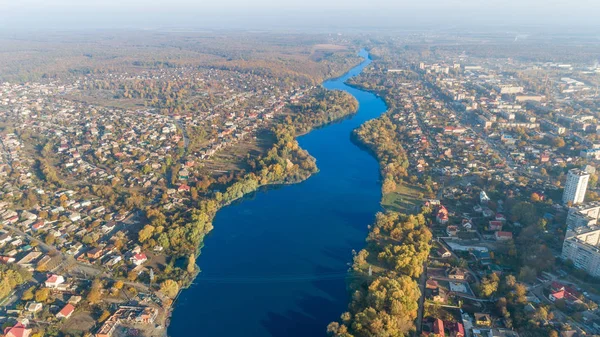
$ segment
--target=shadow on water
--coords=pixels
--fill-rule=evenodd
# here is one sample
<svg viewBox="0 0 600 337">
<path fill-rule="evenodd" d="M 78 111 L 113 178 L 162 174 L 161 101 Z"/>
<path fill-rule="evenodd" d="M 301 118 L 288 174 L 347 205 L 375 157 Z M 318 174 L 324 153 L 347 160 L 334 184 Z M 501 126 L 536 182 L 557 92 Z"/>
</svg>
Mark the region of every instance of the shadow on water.
<svg viewBox="0 0 600 337">
<path fill-rule="evenodd" d="M 310 294 L 305 292 L 301 293 L 296 301 L 297 310 L 288 310 L 282 313 L 272 311 L 267 313 L 267 319 L 260 322 L 272 337 L 307 336 L 317 336 L 325 334 L 327 323 L 324 324 L 321 316 L 331 317 L 334 319 L 343 313 L 338 310 L 336 303 L 347 302 L 348 298 L 345 287 L 340 287 L 340 282 L 337 278 L 328 280 L 316 280 L 310 283 L 316 288 L 320 290 L 320 295 Z M 317 266 L 315 269 L 315 275 L 331 274 L 340 271 L 324 266 Z M 318 313 L 316 317 L 314 313 Z"/>
</svg>

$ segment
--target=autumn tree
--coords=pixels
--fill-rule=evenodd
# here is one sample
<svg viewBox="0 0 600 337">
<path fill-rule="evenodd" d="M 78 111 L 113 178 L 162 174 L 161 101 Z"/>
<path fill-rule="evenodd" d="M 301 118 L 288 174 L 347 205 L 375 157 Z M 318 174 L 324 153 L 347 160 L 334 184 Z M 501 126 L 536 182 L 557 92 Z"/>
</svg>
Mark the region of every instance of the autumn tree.
<svg viewBox="0 0 600 337">
<path fill-rule="evenodd" d="M 167 296 L 167 297 L 174 298 L 176 297 L 179 291 L 179 284 L 175 281 L 170 279 L 166 279 L 160 286 L 160 290 L 163 294 Z"/>
</svg>

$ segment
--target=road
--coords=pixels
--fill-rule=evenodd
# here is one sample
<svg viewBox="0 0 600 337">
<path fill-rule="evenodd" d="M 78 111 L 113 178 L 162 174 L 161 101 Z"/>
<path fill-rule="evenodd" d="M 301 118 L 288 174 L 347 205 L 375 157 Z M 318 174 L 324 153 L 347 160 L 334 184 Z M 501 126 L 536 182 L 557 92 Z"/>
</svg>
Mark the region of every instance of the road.
<svg viewBox="0 0 600 337">
<path fill-rule="evenodd" d="M 423 272 L 419 278 L 418 283 L 419 281 L 419 286 L 421 293 L 419 300 L 418 314 L 417 319 L 417 336 L 420 336 L 422 331 L 422 321 L 424 313 L 424 300 L 426 295 L 425 292 L 427 276 L 427 261 L 423 265 Z"/>
<path fill-rule="evenodd" d="M 554 304 L 550 299 L 543 294 L 543 290 L 546 285 L 552 281 L 547 281 L 529 288 L 530 292 L 532 293 L 543 303 L 553 306 Z M 585 331 L 586 329 L 570 318 L 560 310 L 557 308 L 551 311 L 555 314 L 555 318 L 562 322 L 568 322 L 569 324 Z"/>
</svg>

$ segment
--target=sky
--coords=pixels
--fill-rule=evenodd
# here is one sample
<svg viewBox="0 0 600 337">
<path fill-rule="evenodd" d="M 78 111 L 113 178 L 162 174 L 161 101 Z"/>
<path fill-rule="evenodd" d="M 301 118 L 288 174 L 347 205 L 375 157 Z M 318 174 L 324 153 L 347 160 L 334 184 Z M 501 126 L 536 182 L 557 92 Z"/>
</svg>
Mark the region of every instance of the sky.
<svg viewBox="0 0 600 337">
<path fill-rule="evenodd" d="M 600 1 L 596 0 L 400 0 L 177 0 L 0 0 L 0 30 L 37 29 L 59 29 L 120 28 L 152 29 L 169 27 L 176 28 L 212 28 L 219 29 L 236 28 L 259 29 L 327 29 L 372 27 L 392 27 L 405 28 L 421 26 L 538 26 L 551 28 L 599 26 Z"/>
</svg>

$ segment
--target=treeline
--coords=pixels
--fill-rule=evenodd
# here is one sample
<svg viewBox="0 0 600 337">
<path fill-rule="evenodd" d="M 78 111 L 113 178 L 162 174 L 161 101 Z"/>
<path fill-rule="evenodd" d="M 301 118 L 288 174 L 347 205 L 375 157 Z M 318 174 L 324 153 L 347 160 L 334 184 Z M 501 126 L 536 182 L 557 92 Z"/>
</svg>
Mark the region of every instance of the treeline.
<svg viewBox="0 0 600 337">
<path fill-rule="evenodd" d="M 387 114 L 376 119 L 369 121 L 354 131 L 353 137 L 369 149 L 377 157 L 381 170 L 381 175 L 383 179 L 382 190 L 384 194 L 392 192 L 396 189 L 397 185 L 402 183 L 403 178 L 408 177 L 408 172 L 409 162 L 404 148 L 400 145 L 402 140 L 402 135 L 398 132 L 397 127 Z"/>
<path fill-rule="evenodd" d="M 344 91 L 331 91 L 321 87 L 311 92 L 310 98 L 305 99 L 301 102 L 289 105 L 289 108 L 292 113 L 289 123 L 295 126 L 297 133 L 301 134 L 310 131 L 313 127 L 330 123 L 355 113 L 358 108 L 358 101 L 350 94 Z"/>
<path fill-rule="evenodd" d="M 340 322 L 331 322 L 327 329 L 330 336 L 338 337 L 407 336 L 416 329 L 414 322 L 417 317 L 418 301 L 421 295 L 417 281 L 422 272 L 431 248 L 430 243 L 432 236 L 426 225 L 426 220 L 423 214 L 407 216 L 396 212 L 378 213 L 367 239 L 367 247 L 355 255 L 352 271 L 353 282 L 351 283 L 352 297 L 349 307 L 349 311 L 342 314 Z"/>
<path fill-rule="evenodd" d="M 289 125 L 278 125 L 272 130 L 276 140 L 270 150 L 263 156 L 251 162 L 254 170 L 238 179 L 222 191 L 217 191 L 210 197 L 200 200 L 195 210 L 187 217 L 180 215 L 173 215 L 167 216 L 157 209 L 149 209 L 145 212 L 149 222 L 138 234 L 138 241 L 146 247 L 162 246 L 175 259 L 193 254 L 197 255 L 205 237 L 212 229 L 212 220 L 220 208 L 243 196 L 256 190 L 261 186 L 270 184 L 289 183 L 297 182 L 307 178 L 317 170 L 315 160 L 304 150 L 300 148 L 295 138 L 294 126 Z M 159 277 L 166 277 L 175 278 L 181 280 L 183 285 L 191 281 L 195 271 L 192 267 L 184 271 L 179 268 L 170 268 L 169 273 L 165 273 Z"/>
<path fill-rule="evenodd" d="M 31 279 L 31 273 L 26 270 L 19 267 L 15 265 L 6 265 L 2 264 L 0 267 L 0 299 L 2 299 L 9 295 L 16 287 L 26 282 Z"/>
</svg>

